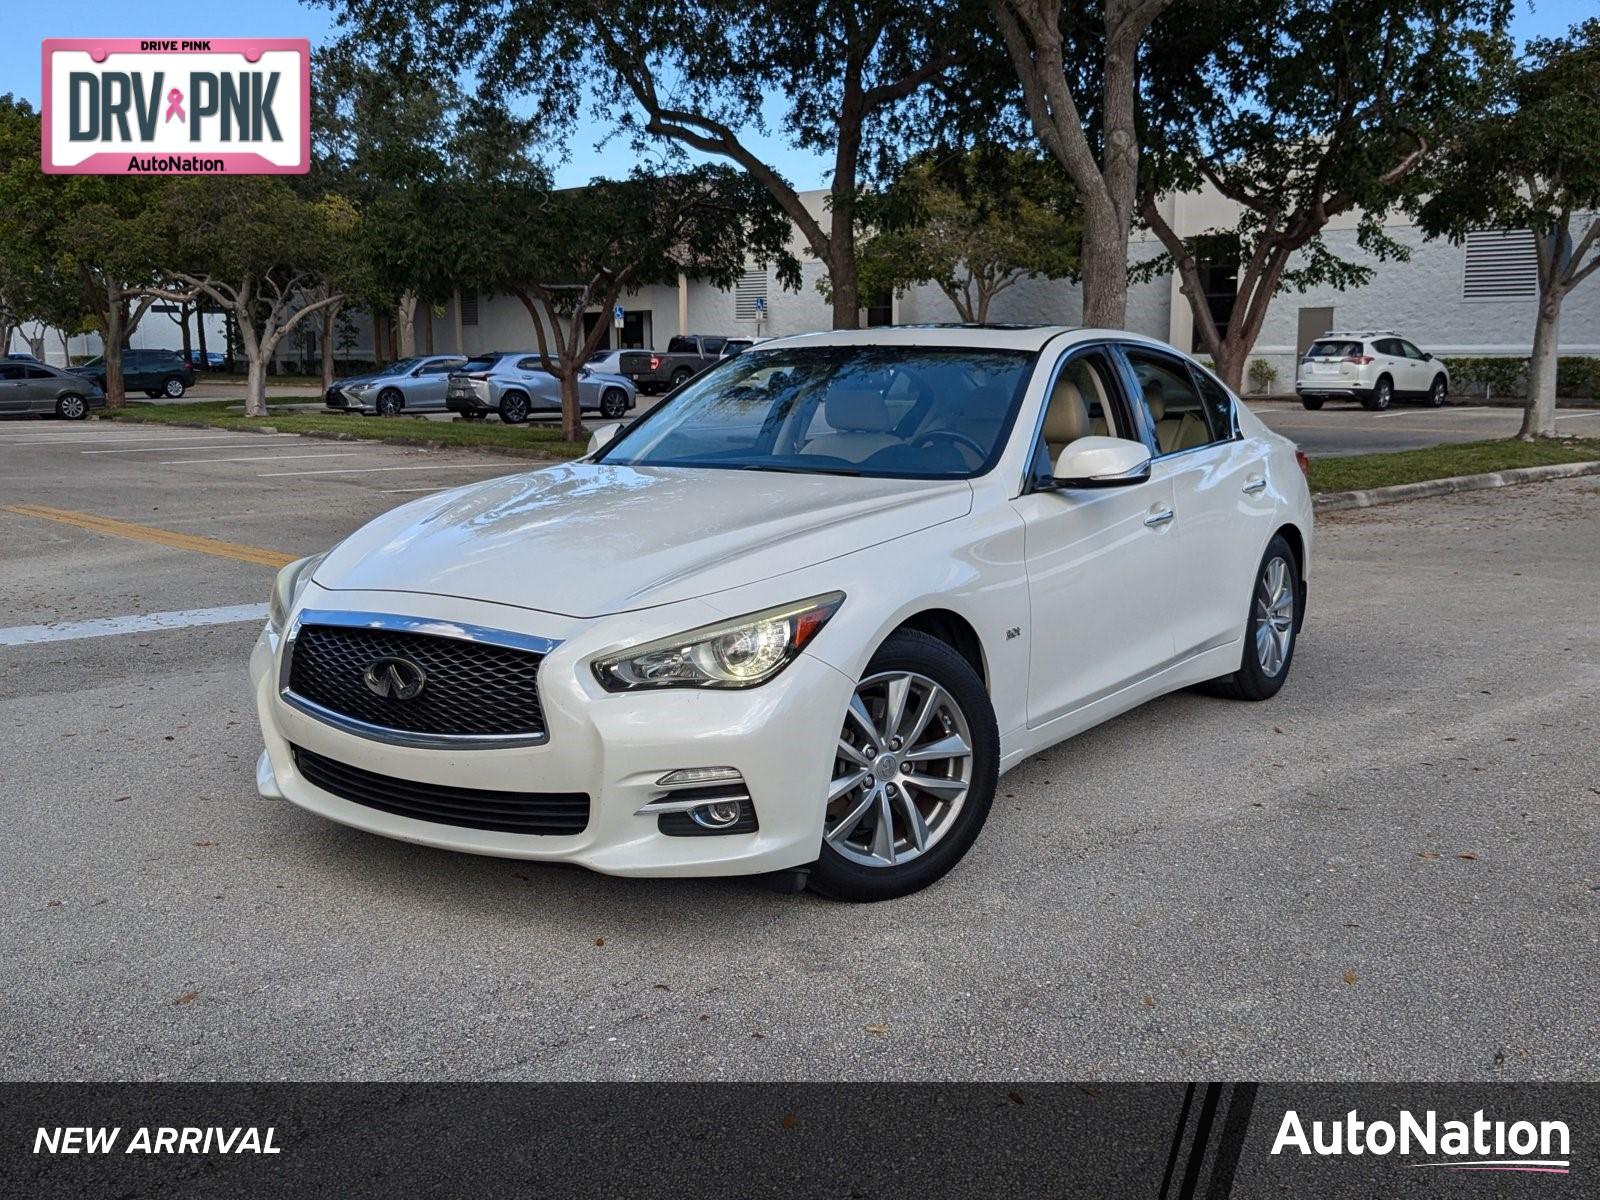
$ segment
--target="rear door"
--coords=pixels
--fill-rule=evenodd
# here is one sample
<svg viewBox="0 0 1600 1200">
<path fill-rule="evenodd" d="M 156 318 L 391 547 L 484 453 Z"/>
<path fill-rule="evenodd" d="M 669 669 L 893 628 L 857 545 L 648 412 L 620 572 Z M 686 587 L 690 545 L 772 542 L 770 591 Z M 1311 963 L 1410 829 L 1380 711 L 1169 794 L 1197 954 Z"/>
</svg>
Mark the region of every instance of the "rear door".
<svg viewBox="0 0 1600 1200">
<path fill-rule="evenodd" d="M 529 395 L 532 408 L 536 410 L 560 409 L 561 403 L 560 383 L 556 376 L 545 369 L 540 356 L 527 356 L 517 363 L 519 381 Z"/>
<path fill-rule="evenodd" d="M 60 379 L 50 371 L 42 367 L 24 364 L 22 371 L 22 380 L 17 386 L 20 399 L 20 411 L 45 412 L 54 411 Z"/>
<path fill-rule="evenodd" d="M 1386 337 L 1375 339 L 1372 343 L 1376 369 L 1372 377 L 1374 384 L 1380 376 L 1386 374 L 1390 377 L 1395 393 L 1412 391 L 1410 365 L 1399 338 Z"/>
</svg>

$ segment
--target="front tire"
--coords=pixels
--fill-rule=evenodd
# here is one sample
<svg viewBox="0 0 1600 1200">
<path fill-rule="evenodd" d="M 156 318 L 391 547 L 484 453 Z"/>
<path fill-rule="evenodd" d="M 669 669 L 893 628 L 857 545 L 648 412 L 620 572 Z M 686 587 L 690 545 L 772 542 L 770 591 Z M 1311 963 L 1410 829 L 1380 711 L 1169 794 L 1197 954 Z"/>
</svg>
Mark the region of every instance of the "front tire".
<svg viewBox="0 0 1600 1200">
<path fill-rule="evenodd" d="M 998 777 L 999 741 L 995 717 L 984 684 L 967 660 L 946 644 L 920 631 L 900 630 L 890 636 L 872 657 L 843 719 L 824 817 L 822 851 L 808 878 L 812 889 L 837 900 L 866 902 L 897 898 L 927 887 L 955 867 L 976 840 L 991 807 Z"/>
<path fill-rule="evenodd" d="M 1236 672 L 1214 682 L 1213 691 L 1229 698 L 1258 701 L 1272 697 L 1282 688 L 1292 665 L 1301 617 L 1301 580 L 1297 557 L 1286 539 L 1279 534 L 1270 541 L 1257 572 L 1250 603 L 1240 667 Z"/>
<path fill-rule="evenodd" d="M 502 397 L 499 407 L 499 414 L 503 423 L 515 425 L 527 422 L 530 411 L 530 403 L 528 397 L 520 392 L 511 392 Z"/>
<path fill-rule="evenodd" d="M 69 393 L 58 398 L 55 408 L 56 416 L 61 419 L 74 420 L 82 420 L 86 418 L 88 410 L 86 399 L 80 395 Z"/>
<path fill-rule="evenodd" d="M 609 388 L 602 393 L 600 404 L 600 411 L 603 418 L 610 419 L 619 419 L 625 415 L 629 406 L 627 393 L 619 388 Z"/>
<path fill-rule="evenodd" d="M 375 406 L 377 415 L 384 417 L 391 417 L 399 415 L 404 406 L 404 399 L 396 389 L 386 389 L 378 397 Z"/>
<path fill-rule="evenodd" d="M 1429 406 L 1437 408 L 1442 406 L 1446 403 L 1448 391 L 1448 385 L 1445 377 L 1441 375 L 1434 379 L 1427 394 L 1427 402 Z"/>
</svg>

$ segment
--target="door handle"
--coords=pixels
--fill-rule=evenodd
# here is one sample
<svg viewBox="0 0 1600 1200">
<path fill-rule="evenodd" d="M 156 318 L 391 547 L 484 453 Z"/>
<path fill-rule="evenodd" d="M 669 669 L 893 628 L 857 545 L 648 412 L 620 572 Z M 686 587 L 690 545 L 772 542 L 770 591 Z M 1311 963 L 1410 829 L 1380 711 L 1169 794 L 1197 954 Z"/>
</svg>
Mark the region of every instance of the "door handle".
<svg viewBox="0 0 1600 1200">
<path fill-rule="evenodd" d="M 1267 479 L 1257 477 L 1253 478 L 1244 485 L 1242 490 L 1246 494 L 1257 494 L 1264 490 L 1267 486 Z"/>
<path fill-rule="evenodd" d="M 1153 512 L 1144 519 L 1144 524 L 1151 528 L 1157 528 L 1171 522 L 1175 517 L 1175 512 L 1171 508 Z"/>
</svg>

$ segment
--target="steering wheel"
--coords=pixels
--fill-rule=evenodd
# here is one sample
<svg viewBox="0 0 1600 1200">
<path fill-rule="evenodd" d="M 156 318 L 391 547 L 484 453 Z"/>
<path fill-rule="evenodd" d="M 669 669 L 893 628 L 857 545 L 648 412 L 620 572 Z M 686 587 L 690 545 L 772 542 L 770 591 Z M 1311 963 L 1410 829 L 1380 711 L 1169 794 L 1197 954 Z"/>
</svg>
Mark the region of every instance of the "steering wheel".
<svg viewBox="0 0 1600 1200">
<path fill-rule="evenodd" d="M 951 430 L 930 430 L 920 436 L 915 444 L 919 448 L 925 444 L 939 438 L 947 439 L 973 451 L 977 462 L 981 463 L 987 458 L 988 450 L 966 434 Z"/>
</svg>

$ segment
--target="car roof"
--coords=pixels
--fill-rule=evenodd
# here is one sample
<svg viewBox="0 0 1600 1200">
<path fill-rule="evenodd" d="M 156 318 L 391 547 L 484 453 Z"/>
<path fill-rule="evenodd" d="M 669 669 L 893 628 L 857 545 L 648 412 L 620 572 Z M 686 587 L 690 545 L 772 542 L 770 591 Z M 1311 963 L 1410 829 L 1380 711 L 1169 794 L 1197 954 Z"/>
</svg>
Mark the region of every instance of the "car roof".
<svg viewBox="0 0 1600 1200">
<path fill-rule="evenodd" d="M 948 323 L 882 326 L 859 330 L 839 330 L 782 337 L 760 342 L 759 349 L 764 352 L 791 346 L 837 346 L 860 345 L 942 347 L 978 349 L 1014 349 L 1036 352 L 1059 339 L 1062 347 L 1083 342 L 1114 339 L 1174 352 L 1174 348 L 1164 341 L 1126 330 L 1046 324 L 968 324 Z"/>
</svg>

